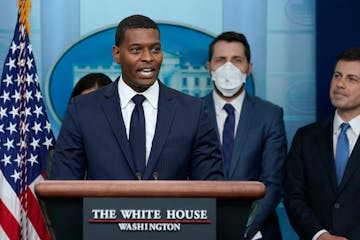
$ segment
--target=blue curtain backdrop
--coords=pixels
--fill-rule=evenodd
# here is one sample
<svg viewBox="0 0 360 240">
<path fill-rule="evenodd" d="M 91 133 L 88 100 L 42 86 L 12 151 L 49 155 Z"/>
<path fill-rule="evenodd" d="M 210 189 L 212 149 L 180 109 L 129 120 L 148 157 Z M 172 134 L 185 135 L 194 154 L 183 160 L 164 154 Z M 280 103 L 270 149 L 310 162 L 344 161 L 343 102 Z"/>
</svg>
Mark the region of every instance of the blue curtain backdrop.
<svg viewBox="0 0 360 240">
<path fill-rule="evenodd" d="M 329 99 L 329 88 L 336 61 L 337 54 L 343 50 L 353 47 L 360 47 L 360 35 L 359 26 L 360 22 L 359 17 L 360 1 L 356 0 L 349 0 L 345 1 L 339 0 L 328 1 L 324 0 L 318 0 L 316 8 L 316 29 L 317 33 L 316 38 L 316 67 L 317 79 L 316 83 L 317 93 L 317 119 L 323 119 L 333 115 L 334 110 Z"/>
</svg>

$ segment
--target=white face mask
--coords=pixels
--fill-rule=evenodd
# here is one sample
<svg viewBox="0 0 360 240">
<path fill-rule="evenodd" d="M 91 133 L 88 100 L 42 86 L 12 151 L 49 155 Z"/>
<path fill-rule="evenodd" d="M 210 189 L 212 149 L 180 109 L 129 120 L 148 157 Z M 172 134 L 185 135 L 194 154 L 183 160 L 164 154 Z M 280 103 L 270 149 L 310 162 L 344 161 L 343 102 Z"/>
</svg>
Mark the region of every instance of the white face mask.
<svg viewBox="0 0 360 240">
<path fill-rule="evenodd" d="M 230 97 L 237 93 L 244 83 L 245 83 L 247 75 L 244 73 L 230 62 L 226 62 L 225 64 L 220 67 L 215 71 L 211 71 L 212 79 L 214 82 L 216 87 L 224 96 L 229 97 Z"/>
</svg>

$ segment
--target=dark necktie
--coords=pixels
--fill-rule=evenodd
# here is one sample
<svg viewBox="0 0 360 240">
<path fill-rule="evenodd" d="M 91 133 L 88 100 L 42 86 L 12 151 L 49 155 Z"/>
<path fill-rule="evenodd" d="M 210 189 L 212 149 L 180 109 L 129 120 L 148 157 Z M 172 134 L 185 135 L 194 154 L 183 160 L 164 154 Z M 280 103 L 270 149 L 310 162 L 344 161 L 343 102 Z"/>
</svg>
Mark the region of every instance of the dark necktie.
<svg viewBox="0 0 360 240">
<path fill-rule="evenodd" d="M 336 169 L 336 173 L 338 185 L 340 185 L 341 180 L 343 176 L 347 163 L 349 156 L 349 142 L 346 133 L 347 129 L 351 126 L 347 123 L 342 123 L 341 126 L 341 131 L 338 137 L 336 148 L 335 161 Z"/>
<path fill-rule="evenodd" d="M 133 160 L 135 163 L 136 170 L 138 175 L 142 176 L 144 171 L 146 163 L 146 156 L 145 125 L 145 121 L 144 112 L 142 104 L 145 99 L 143 95 L 136 94 L 132 99 L 135 104 L 131 117 L 130 128 L 129 139 Z"/>
<path fill-rule="evenodd" d="M 234 144 L 234 138 L 235 122 L 234 107 L 230 104 L 226 104 L 225 103 L 224 108 L 228 115 L 227 115 L 224 126 L 223 133 L 223 142 L 222 149 L 225 168 L 226 172 L 228 173 L 230 165 L 233 150 Z"/>
</svg>

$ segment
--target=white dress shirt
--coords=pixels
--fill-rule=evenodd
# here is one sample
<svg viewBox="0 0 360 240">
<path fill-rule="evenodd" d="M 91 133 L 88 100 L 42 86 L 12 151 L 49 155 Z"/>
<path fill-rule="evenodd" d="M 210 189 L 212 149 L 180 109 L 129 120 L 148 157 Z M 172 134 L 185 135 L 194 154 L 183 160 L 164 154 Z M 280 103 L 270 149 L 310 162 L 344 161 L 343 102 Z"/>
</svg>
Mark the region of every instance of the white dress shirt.
<svg viewBox="0 0 360 240">
<path fill-rule="evenodd" d="M 360 132 L 360 115 L 359 115 L 348 122 L 350 126 L 350 127 L 346 132 L 347 138 L 348 136 L 349 146 L 349 153 L 351 154 L 352 151 L 354 147 Z M 335 157 L 337 141 L 339 135 L 341 131 L 341 124 L 345 122 L 341 118 L 336 112 L 334 117 L 333 126 L 333 145 L 334 155 Z"/>
<path fill-rule="evenodd" d="M 122 76 L 121 76 L 118 83 L 118 91 L 120 99 L 120 104 L 128 140 L 129 138 L 130 126 L 131 116 L 135 105 L 132 99 L 136 94 L 141 94 L 146 98 L 143 103 L 144 114 L 145 118 L 146 144 L 146 164 L 147 164 L 151 149 L 156 127 L 158 106 L 159 92 L 159 84 L 157 81 L 145 91 L 141 93 L 138 93 L 135 91 L 124 82 Z"/>
<path fill-rule="evenodd" d="M 236 135 L 236 133 L 243 103 L 245 96 L 245 91 L 244 91 L 238 96 L 230 102 L 227 102 L 219 96 L 216 92 L 217 91 L 213 91 L 213 97 L 215 109 L 217 123 L 219 135 L 220 135 L 220 140 L 222 144 L 222 134 L 224 126 L 225 121 L 228 114 L 227 113 L 223 108 L 226 103 L 229 103 L 234 107 L 235 111 L 234 110 L 235 118 L 235 127 L 234 138 Z"/>
</svg>

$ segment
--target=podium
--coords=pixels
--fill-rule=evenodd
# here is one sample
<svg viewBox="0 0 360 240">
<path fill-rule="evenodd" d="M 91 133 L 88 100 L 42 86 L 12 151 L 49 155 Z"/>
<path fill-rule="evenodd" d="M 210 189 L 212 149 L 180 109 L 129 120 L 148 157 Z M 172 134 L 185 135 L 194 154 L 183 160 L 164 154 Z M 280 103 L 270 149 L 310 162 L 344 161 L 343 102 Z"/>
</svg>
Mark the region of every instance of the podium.
<svg viewBox="0 0 360 240">
<path fill-rule="evenodd" d="M 96 211 L 101 211 L 92 209 L 94 219 L 88 221 L 86 214 L 85 203 L 90 199 L 92 201 L 102 200 L 106 205 L 108 200 L 112 203 L 115 199 L 127 200 L 126 204 L 140 204 L 150 202 L 162 204 L 169 200 L 173 205 L 177 205 L 176 200 L 181 201 L 187 199 L 187 204 L 201 200 L 207 199 L 214 202 L 215 208 L 215 219 L 211 222 L 216 222 L 215 227 L 216 231 L 216 239 L 226 240 L 231 239 L 239 239 L 243 236 L 251 209 L 253 201 L 262 198 L 265 193 L 265 187 L 261 182 L 243 181 L 170 181 L 156 180 L 154 181 L 43 181 L 36 184 L 35 191 L 39 199 L 49 230 L 54 239 L 58 240 L 67 239 L 85 239 L 87 228 L 84 235 L 84 221 L 93 222 L 99 221 Z M 120 219 L 116 219 L 106 210 L 101 210 L 103 215 L 109 217 L 106 219 L 100 219 L 102 223 L 107 222 L 119 223 L 126 220 Z M 200 220 L 189 220 L 185 223 L 199 223 Z M 131 209 L 140 209 L 144 207 L 132 206 Z M 152 239 L 150 232 L 145 239 Z M 174 222 L 185 222 L 183 218 Z M 160 213 L 160 209 L 156 215 L 154 215 L 154 220 Z M 199 237 L 190 237 L 186 239 L 198 239 Z M 116 239 L 129 239 L 120 237 Z M 195 216 L 201 216 L 200 212 Z M 103 209 L 108 208 L 104 205 Z M 138 239 L 134 237 L 130 239 Z M 153 220 L 150 222 L 157 222 Z"/>
</svg>

